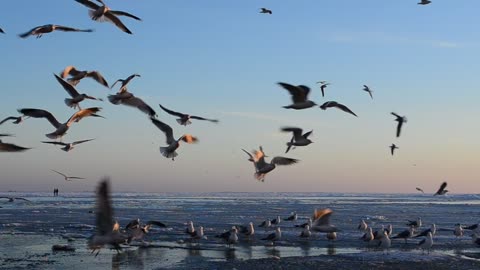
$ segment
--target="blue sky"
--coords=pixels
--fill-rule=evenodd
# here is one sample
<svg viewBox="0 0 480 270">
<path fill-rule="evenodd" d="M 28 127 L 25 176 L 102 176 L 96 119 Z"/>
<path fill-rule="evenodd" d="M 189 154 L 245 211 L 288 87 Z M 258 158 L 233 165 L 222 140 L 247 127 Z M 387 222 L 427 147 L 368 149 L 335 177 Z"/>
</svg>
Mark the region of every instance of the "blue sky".
<svg viewBox="0 0 480 270">
<path fill-rule="evenodd" d="M 64 141 L 97 138 L 68 153 L 41 143 L 54 128 L 43 119 L 29 119 L 20 125 L 7 123 L 0 126 L 0 132 L 17 134 L 5 141 L 35 148 L 24 153 L 0 154 L 1 190 L 42 191 L 58 187 L 66 191 L 92 190 L 100 176 L 111 175 L 116 191 L 159 191 L 271 191 L 414 192 L 417 185 L 432 193 L 442 181 L 449 181 L 449 191 L 461 193 L 476 192 L 480 130 L 477 123 L 480 78 L 478 78 L 480 38 L 477 34 L 479 2 L 436 0 L 428 6 L 417 5 L 415 1 L 348 0 L 344 1 L 107 1 L 110 8 L 129 12 L 143 18 L 142 23 L 125 17 L 121 19 L 134 35 L 124 34 L 112 24 L 95 22 L 88 18 L 87 8 L 73 1 L 11 1 L 4 4 L 0 25 L 7 33 L 0 36 L 3 55 L 0 70 L 2 81 L 1 117 L 15 115 L 18 108 L 28 107 L 48 109 L 62 122 L 75 112 L 63 103 L 66 93 L 52 76 L 70 64 L 85 70 L 100 70 L 110 84 L 135 72 L 143 75 L 130 83 L 129 91 L 142 98 L 156 110 L 160 119 L 173 127 L 175 136 L 190 133 L 201 139 L 197 145 L 182 145 L 174 162 L 161 156 L 157 147 L 165 145 L 165 137 L 142 113 L 129 107 L 115 106 L 107 102 L 85 101 L 82 107 L 101 106 L 106 119 L 87 119 L 72 127 Z M 278 131 L 287 124 L 313 131 L 313 145 L 296 149 L 286 156 L 302 160 L 296 166 L 276 168 L 262 184 L 253 179 L 253 168 L 240 148 L 252 149 L 262 144 L 269 156 L 283 155 L 289 136 Z M 345 104 L 359 115 L 358 119 L 333 109 L 325 111 L 315 108 L 302 111 L 284 110 L 282 106 L 290 104 L 290 96 L 276 84 L 280 81 L 311 86 L 311 99 L 320 104 L 331 99 Z M 40 38 L 19 39 L 17 35 L 37 26 L 49 23 L 82 28 L 95 28 L 95 33 L 73 33 L 53 32 Z M 177 125 L 174 118 L 159 110 L 159 103 L 171 109 L 222 120 L 218 125 L 197 121 L 187 127 Z M 104 98 L 114 92 L 85 79 L 77 87 L 80 91 Z M 395 124 L 391 111 L 407 116 L 408 120 L 401 138 L 395 138 Z M 49 169 L 89 178 L 84 182 L 66 183 Z M 323 99 L 315 82 L 320 80 L 331 82 Z M 375 91 L 373 101 L 361 90 L 364 83 Z M 388 147 L 393 142 L 400 147 L 395 157 L 390 157 Z M 273 10 L 273 15 L 258 14 L 260 6 Z"/>
</svg>

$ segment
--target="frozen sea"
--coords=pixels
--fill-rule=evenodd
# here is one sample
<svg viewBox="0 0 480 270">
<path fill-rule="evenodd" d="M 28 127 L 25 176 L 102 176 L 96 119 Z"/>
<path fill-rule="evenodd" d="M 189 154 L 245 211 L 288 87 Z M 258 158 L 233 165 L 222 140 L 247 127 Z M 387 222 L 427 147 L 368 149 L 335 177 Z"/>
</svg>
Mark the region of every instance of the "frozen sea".
<svg viewBox="0 0 480 270">
<path fill-rule="evenodd" d="M 457 240 L 452 231 L 456 223 L 470 225 L 480 222 L 480 196 L 455 194 L 444 196 L 433 196 L 429 194 L 350 194 L 328 193 L 118 193 L 112 194 L 115 221 L 116 219 L 123 228 L 130 220 L 138 218 L 142 221 L 157 220 L 166 224 L 168 228 L 153 228 L 144 240 L 151 244 L 150 248 L 139 248 L 140 243 L 125 247 L 121 253 L 104 248 L 97 257 L 90 255 L 86 247 L 86 238 L 94 233 L 95 215 L 95 193 L 62 193 L 56 198 L 50 193 L 32 193 L 4 192 L 0 196 L 24 197 L 32 203 L 17 200 L 12 203 L 3 198 L 0 202 L 0 260 L 2 268 L 82 269 L 88 265 L 102 269 L 152 269 L 193 267 L 198 263 L 271 258 L 302 257 L 327 255 L 331 258 L 337 256 L 350 256 L 364 262 L 368 257 L 383 258 L 383 252 L 370 247 L 359 239 L 364 234 L 356 229 L 362 218 L 375 229 L 392 224 L 394 235 L 406 229 L 407 220 L 414 220 L 421 216 L 424 229 L 435 223 L 438 231 L 434 239 L 434 250 L 429 256 L 416 247 L 421 238 L 411 239 L 405 245 L 403 240 L 393 240 L 389 256 L 406 261 L 416 258 L 447 258 L 459 257 L 477 261 L 480 248 L 472 243 L 470 230 Z M 327 241 L 324 233 L 315 233 L 309 241 L 298 237 L 301 230 L 293 225 L 304 223 L 316 208 L 331 208 L 334 212 L 330 221 L 339 228 L 338 239 L 334 242 Z M 250 222 L 255 223 L 256 237 L 249 241 L 242 236 L 235 249 L 230 249 L 215 236 L 234 225 L 245 225 Z M 276 248 L 269 247 L 260 239 L 273 231 L 257 227 L 263 220 L 278 217 L 286 218 L 295 210 L 299 219 L 295 222 L 282 221 L 280 225 L 282 232 L 282 241 L 278 242 Z M 184 230 L 189 219 L 197 226 L 203 226 L 207 237 L 197 245 L 189 243 Z M 75 252 L 59 254 L 51 251 L 52 244 L 69 244 L 76 248 Z"/>
</svg>

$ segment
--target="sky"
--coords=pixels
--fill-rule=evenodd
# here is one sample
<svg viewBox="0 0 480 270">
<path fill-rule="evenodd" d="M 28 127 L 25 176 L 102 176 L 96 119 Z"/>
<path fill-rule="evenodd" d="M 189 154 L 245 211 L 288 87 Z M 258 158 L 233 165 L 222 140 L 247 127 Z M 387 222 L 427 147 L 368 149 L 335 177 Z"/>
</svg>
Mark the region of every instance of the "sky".
<svg viewBox="0 0 480 270">
<path fill-rule="evenodd" d="M 479 193 L 478 167 L 480 127 L 478 123 L 480 91 L 480 37 L 478 33 L 480 1 L 474 0 L 455 1 L 437 0 L 426 6 L 417 5 L 417 1 L 346 0 L 342 1 L 253 1 L 190 0 L 180 1 L 107 1 L 110 8 L 129 12 L 141 18 L 141 22 L 126 18 L 120 18 L 134 35 L 125 34 L 109 22 L 93 22 L 88 16 L 87 8 L 77 2 L 61 0 L 37 1 L 18 0 L 3 3 L 0 26 L 7 34 L 0 35 L 2 95 L 0 102 L 0 118 L 17 115 L 18 108 L 46 108 L 63 123 L 76 111 L 63 104 L 67 94 L 52 76 L 71 64 L 81 70 L 99 70 L 110 84 L 135 72 L 141 75 L 130 83 L 129 90 L 155 109 L 160 120 L 173 126 L 175 138 L 189 132 L 200 139 L 198 144 L 181 145 L 175 162 L 160 155 L 159 146 L 166 146 L 164 134 L 152 124 L 146 115 L 133 108 L 96 101 L 83 101 L 82 107 L 103 107 L 101 114 L 107 119 L 87 118 L 71 127 L 63 142 L 96 138 L 67 153 L 54 146 L 41 143 L 54 128 L 45 119 L 28 119 L 20 125 L 6 123 L 0 126 L 0 133 L 12 133 L 17 136 L 2 141 L 34 148 L 22 153 L 0 153 L 0 191 L 49 191 L 56 187 L 63 191 L 91 191 L 102 176 L 111 176 L 113 191 L 142 192 L 307 192 L 412 193 L 417 186 L 432 194 L 446 180 L 451 193 Z M 310 99 L 319 104 L 333 100 L 346 105 L 357 114 L 357 118 L 336 109 L 322 110 L 317 107 L 299 111 L 283 109 L 292 102 L 287 92 L 278 86 L 278 82 L 311 86 Z M 290 166 L 279 166 L 261 183 L 253 178 L 254 169 L 241 149 L 252 150 L 261 145 L 269 157 L 284 156 L 299 159 L 300 163 Z M 94 33 L 75 33 L 55 32 L 36 38 L 21 39 L 17 35 L 37 26 L 50 23 L 80 28 L 94 28 Z M 290 134 L 279 132 L 283 126 L 294 126 L 313 131 L 313 144 L 284 153 Z M 221 120 L 218 124 L 196 120 L 187 128 L 177 124 L 174 117 L 162 112 L 158 104 L 177 111 Z M 80 92 L 104 98 L 116 92 L 85 78 L 76 86 Z M 390 111 L 408 117 L 400 138 L 395 137 L 396 123 Z M 88 180 L 67 183 L 51 169 Z M 324 99 L 316 81 L 330 81 Z M 365 83 L 373 90 L 374 101 L 362 89 Z M 393 143 L 400 147 L 392 158 L 388 146 Z M 258 13 L 261 7 L 272 9 L 273 15 Z"/>
</svg>

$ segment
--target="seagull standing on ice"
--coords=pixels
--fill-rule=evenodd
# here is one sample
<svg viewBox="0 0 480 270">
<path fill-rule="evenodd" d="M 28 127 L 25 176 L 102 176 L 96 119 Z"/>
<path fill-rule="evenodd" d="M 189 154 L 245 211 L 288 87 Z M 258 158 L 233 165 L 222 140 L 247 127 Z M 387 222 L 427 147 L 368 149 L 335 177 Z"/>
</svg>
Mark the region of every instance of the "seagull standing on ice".
<svg viewBox="0 0 480 270">
<path fill-rule="evenodd" d="M 387 250 L 387 254 L 389 253 L 389 249 L 391 246 L 391 239 L 390 239 L 388 234 L 387 231 L 382 231 L 383 235 L 380 239 L 379 245 L 378 245 L 384 252 L 385 254 L 385 250 Z"/>
<path fill-rule="evenodd" d="M 392 239 L 401 238 L 403 238 L 405 240 L 405 244 L 407 243 L 407 239 L 413 237 L 414 231 L 415 231 L 414 226 L 410 226 L 408 230 L 405 230 L 397 234 L 396 236 L 392 237 Z"/>
<path fill-rule="evenodd" d="M 277 227 L 275 230 L 275 232 L 270 234 L 266 237 L 261 239 L 262 240 L 272 241 L 273 245 L 275 245 L 276 241 L 282 240 L 281 239 L 281 237 L 282 235 L 280 227 Z"/>
<path fill-rule="evenodd" d="M 175 140 L 173 136 L 173 129 L 168 125 L 162 122 L 155 118 L 151 117 L 151 122 L 163 132 L 165 133 L 167 146 L 165 147 L 160 147 L 160 151 L 163 156 L 167 158 L 174 160 L 177 155 L 176 149 L 178 149 L 180 145 L 179 141 L 183 141 L 190 144 L 195 143 L 199 140 L 191 135 L 187 134 L 182 135 L 178 140 Z"/>
<path fill-rule="evenodd" d="M 464 233 L 464 229 L 462 228 L 461 224 L 456 224 L 454 230 L 454 232 L 453 232 L 456 237 L 457 240 L 459 237 L 463 237 Z"/>
<path fill-rule="evenodd" d="M 427 229 L 423 231 L 419 234 L 414 237 L 415 238 L 421 237 L 423 236 L 427 236 L 429 232 L 430 234 L 431 232 L 432 236 L 434 236 L 436 232 L 436 227 L 435 223 L 432 223 L 429 229 Z"/>
<path fill-rule="evenodd" d="M 284 106 L 283 108 L 289 109 L 293 109 L 298 110 L 310 108 L 317 105 L 315 102 L 308 100 L 308 96 L 310 92 L 310 88 L 306 86 L 302 85 L 295 86 L 287 83 L 279 82 L 278 84 L 288 91 L 290 94 L 292 98 L 293 103 L 292 105 Z"/>
<path fill-rule="evenodd" d="M 421 227 L 422 226 L 422 222 L 421 217 L 418 217 L 417 220 L 411 221 L 413 220 L 408 220 L 408 223 L 405 225 L 409 226 L 413 226 L 415 228 Z"/>
<path fill-rule="evenodd" d="M 292 212 L 290 216 L 288 218 L 284 218 L 284 221 L 296 221 L 298 217 L 297 213 L 295 211 L 293 212 Z"/>
<path fill-rule="evenodd" d="M 368 224 L 362 219 L 360 223 L 357 228 L 358 230 L 362 231 L 366 231 L 368 227 Z"/>
<path fill-rule="evenodd" d="M 304 229 L 299 236 L 303 238 L 309 238 L 311 235 L 310 226 L 308 225 L 306 225 Z"/>
<path fill-rule="evenodd" d="M 268 219 L 264 221 L 258 226 L 260 227 L 264 227 L 265 229 L 265 230 L 270 227 L 271 227 L 271 221 Z"/>
<path fill-rule="evenodd" d="M 427 250 L 428 255 L 430 252 L 431 247 L 433 246 L 433 241 L 432 234 L 430 231 L 425 238 L 421 241 L 419 242 L 418 246 L 424 250 L 424 251 Z"/>
<path fill-rule="evenodd" d="M 311 229 L 312 225 L 312 219 L 310 218 L 308 218 L 307 222 L 300 225 L 295 225 L 295 227 L 299 227 L 304 228 L 308 225 Z"/>
</svg>

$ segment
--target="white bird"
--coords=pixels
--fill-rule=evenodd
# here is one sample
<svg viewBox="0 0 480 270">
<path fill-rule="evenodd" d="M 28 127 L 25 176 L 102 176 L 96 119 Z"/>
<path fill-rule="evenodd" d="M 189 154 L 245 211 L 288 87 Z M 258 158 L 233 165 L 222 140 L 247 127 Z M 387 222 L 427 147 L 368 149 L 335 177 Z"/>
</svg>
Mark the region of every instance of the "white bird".
<svg viewBox="0 0 480 270">
<path fill-rule="evenodd" d="M 109 95 L 108 98 L 111 103 L 115 105 L 123 104 L 124 105 L 136 108 L 143 112 L 151 117 L 156 117 L 157 115 L 153 108 L 151 107 L 147 104 L 141 99 L 135 96 L 131 93 L 127 91 L 126 91 L 112 95 Z"/>
<path fill-rule="evenodd" d="M 183 141 L 190 144 L 195 143 L 199 140 L 198 139 L 189 134 L 185 134 L 176 140 L 175 139 L 173 133 L 173 129 L 168 125 L 162 122 L 155 118 L 150 118 L 154 125 L 158 127 L 161 131 L 165 133 L 167 146 L 165 147 L 160 147 L 160 151 L 163 156 L 167 158 L 174 160 L 177 155 L 176 149 L 178 149 L 180 145 L 179 141 Z"/>
<path fill-rule="evenodd" d="M 297 163 L 299 160 L 295 159 L 277 156 L 272 159 L 270 163 L 265 162 L 265 155 L 263 150 L 258 151 L 256 150 L 252 151 L 253 155 L 246 151 L 247 150 L 241 149 L 249 156 L 249 160 L 252 160 L 255 166 L 256 173 L 255 171 L 254 177 L 258 180 L 263 182 L 265 178 L 266 174 L 267 174 L 276 168 L 276 165 L 289 165 Z"/>
<path fill-rule="evenodd" d="M 277 218 L 271 220 L 271 225 L 273 225 L 278 226 L 281 221 L 281 220 L 280 216 L 275 217 Z"/>
<path fill-rule="evenodd" d="M 279 82 L 278 84 L 288 91 L 292 97 L 293 105 L 283 106 L 284 107 L 282 108 L 299 110 L 309 108 L 314 106 L 317 105 L 315 102 L 308 100 L 308 96 L 310 92 L 310 88 L 306 86 L 302 85 L 300 85 L 296 86 L 285 83 Z"/>
<path fill-rule="evenodd" d="M 430 252 L 430 250 L 433 245 L 433 241 L 432 234 L 430 231 L 425 238 L 423 240 L 419 242 L 418 246 L 424 250 L 425 251 L 426 249 L 429 254 Z"/>
<path fill-rule="evenodd" d="M 414 226 L 410 226 L 409 229 L 403 231 L 397 234 L 396 236 L 392 237 L 392 239 L 401 238 L 403 238 L 405 242 L 406 243 L 407 243 L 407 239 L 413 237 L 414 231 L 415 231 Z"/>
<path fill-rule="evenodd" d="M 422 226 L 422 222 L 421 217 L 418 217 L 417 220 L 411 221 L 413 220 L 408 220 L 408 223 L 405 225 L 409 226 L 413 226 L 415 228 L 421 227 Z"/>
<path fill-rule="evenodd" d="M 119 79 L 113 83 L 113 85 L 109 88 L 113 88 L 116 84 L 117 82 L 121 82 L 121 86 L 118 92 L 118 93 L 122 93 L 128 91 L 126 86 L 133 78 L 137 77 L 141 77 L 141 75 L 137 74 L 133 74 L 124 79 Z"/>
<path fill-rule="evenodd" d="M 333 213 L 332 209 L 326 208 L 324 209 L 316 209 L 314 210 L 314 214 L 312 218 L 312 225 L 311 229 L 314 231 L 321 232 L 337 232 L 338 230 L 335 226 L 330 224 L 330 218 Z"/>
<path fill-rule="evenodd" d="M 287 148 L 285 153 L 288 153 L 292 146 L 306 146 L 314 142 L 307 138 L 312 134 L 313 130 L 306 133 L 302 135 L 302 130 L 301 128 L 293 127 L 285 127 L 280 129 L 283 132 L 292 132 L 293 134 L 292 138 L 291 138 L 290 142 L 287 142 Z"/>
<path fill-rule="evenodd" d="M 78 70 L 73 66 L 67 66 L 60 74 L 61 78 L 64 79 L 69 75 L 72 76 L 66 80 L 72 85 L 76 86 L 80 81 L 81 80 L 85 78 L 91 78 L 106 87 L 109 88 L 109 86 L 107 82 L 104 77 L 103 77 L 99 71 L 85 71 L 87 70 L 82 71 Z"/>
<path fill-rule="evenodd" d="M 34 28 L 33 28 L 27 32 L 23 33 L 24 34 L 19 34 L 19 37 L 23 38 L 27 38 L 31 35 L 36 35 L 37 39 L 42 37 L 43 34 L 50 33 L 56 30 L 67 32 L 92 32 L 95 30 L 91 29 L 80 29 L 63 26 L 59 25 L 51 24 L 46 24 L 48 25 L 38 26 Z"/>
<path fill-rule="evenodd" d="M 454 230 L 454 232 L 453 232 L 457 239 L 460 237 L 462 237 L 464 234 L 464 230 L 461 225 L 462 224 L 456 224 Z"/>
<path fill-rule="evenodd" d="M 276 241 L 282 240 L 281 239 L 281 237 L 282 235 L 280 227 L 276 227 L 275 232 L 270 234 L 266 237 L 261 239 L 262 240 L 272 241 L 275 246 Z"/>
<path fill-rule="evenodd" d="M 264 227 L 266 229 L 270 227 L 271 227 L 271 221 L 268 219 L 264 221 L 258 226 L 260 227 Z"/>
<path fill-rule="evenodd" d="M 194 232 L 195 234 L 195 229 L 193 223 L 193 221 L 189 221 L 187 225 L 187 228 L 185 229 L 185 233 L 191 235 L 189 236 L 193 236 Z"/>
<path fill-rule="evenodd" d="M 373 232 L 371 227 L 368 227 L 365 233 L 361 238 L 363 241 L 368 242 L 373 241 L 374 239 L 374 237 Z"/>
<path fill-rule="evenodd" d="M 74 146 L 79 144 L 94 140 L 95 139 L 88 139 L 86 140 L 75 141 L 71 143 L 67 143 L 52 141 L 42 141 L 42 143 L 58 145 L 61 145 L 65 147 L 59 148 L 66 152 L 68 152 L 74 149 Z"/>
<path fill-rule="evenodd" d="M 204 238 L 204 230 L 203 226 L 200 226 L 197 231 L 196 229 L 191 235 L 192 240 L 196 240 L 197 242 L 202 239 Z"/>
<path fill-rule="evenodd" d="M 101 181 L 97 189 L 96 198 L 96 228 L 95 233 L 88 241 L 88 248 L 92 250 L 92 253 L 98 250 L 96 257 L 103 246 L 110 245 L 119 252 L 121 248 L 120 244 L 126 243 L 128 235 L 121 233 L 119 224 L 113 222 L 113 213 L 110 194 L 109 181 L 108 177 L 101 180 Z"/>
<path fill-rule="evenodd" d="M 72 176 L 68 176 L 62 173 L 52 169 L 52 171 L 56 172 L 58 174 L 62 175 L 64 177 L 65 181 L 71 181 L 71 179 L 84 179 L 86 178 Z"/>
<path fill-rule="evenodd" d="M 250 237 L 254 235 L 255 233 L 254 227 L 252 222 L 248 222 L 250 223 L 246 226 L 236 226 L 238 232 L 243 234 L 248 237 Z"/>
<path fill-rule="evenodd" d="M 368 227 L 368 224 L 362 219 L 360 223 L 357 228 L 358 230 L 362 231 L 366 231 Z"/>
<path fill-rule="evenodd" d="M 391 246 L 391 239 L 390 239 L 388 234 L 387 231 L 383 231 L 383 237 L 380 238 L 380 241 L 378 246 L 385 252 L 385 250 L 387 250 L 387 254 L 389 253 L 389 249 Z"/>
<path fill-rule="evenodd" d="M 330 241 L 335 241 L 337 238 L 337 233 L 335 232 L 329 232 L 326 234 L 326 238 Z"/>
<path fill-rule="evenodd" d="M 307 224 L 299 236 L 303 238 L 309 238 L 311 235 L 310 226 L 308 225 Z"/>
<path fill-rule="evenodd" d="M 284 218 L 284 221 L 296 221 L 298 217 L 297 213 L 295 211 L 293 212 L 292 212 L 290 216 L 288 218 Z"/>
<path fill-rule="evenodd" d="M 95 114 L 102 109 L 98 107 L 93 107 L 91 108 L 83 109 L 78 111 L 71 116 L 65 123 L 61 123 L 49 112 L 45 110 L 39 109 L 32 109 L 28 108 L 18 109 L 21 114 L 34 118 L 46 118 L 56 129 L 55 131 L 45 135 L 51 139 L 55 139 L 63 137 L 74 122 L 78 122 L 82 119 L 89 116 L 102 117 L 102 116 Z"/>
<path fill-rule="evenodd" d="M 386 227 L 388 228 L 384 231 L 387 231 L 388 236 L 390 237 L 391 236 L 393 232 L 393 228 L 392 224 L 390 224 Z"/>
<path fill-rule="evenodd" d="M 429 232 L 433 234 L 431 235 L 434 236 L 436 232 L 436 225 L 433 223 L 432 223 L 429 229 L 427 229 L 423 231 L 419 234 L 414 237 L 415 238 L 421 237 L 423 236 L 427 236 Z"/>
<path fill-rule="evenodd" d="M 312 219 L 310 218 L 308 218 L 306 223 L 304 223 L 300 225 L 295 225 L 295 227 L 300 227 L 304 228 L 308 225 L 311 229 L 312 225 Z"/>
<path fill-rule="evenodd" d="M 121 21 L 117 16 L 126 16 L 132 18 L 141 22 L 140 18 L 129 13 L 122 11 L 111 10 L 108 6 L 106 6 L 103 0 L 96 0 L 103 5 L 100 6 L 90 1 L 86 0 L 74 0 L 77 2 L 91 9 L 89 10 L 89 14 L 92 20 L 109 21 L 116 25 L 119 29 L 126 33 L 133 34 Z"/>
<path fill-rule="evenodd" d="M 179 117 L 181 117 L 175 121 L 181 125 L 185 125 L 184 126 L 191 124 L 191 123 L 190 119 L 203 120 L 215 123 L 218 123 L 219 121 L 220 120 L 213 119 L 209 119 L 201 117 L 182 113 L 173 111 L 168 109 L 160 104 L 159 105 L 162 109 L 163 110 L 169 114 L 172 115 Z"/>
<path fill-rule="evenodd" d="M 235 225 L 234 227 L 233 225 L 232 229 L 219 235 L 217 235 L 214 237 L 221 238 L 230 246 L 228 247 L 230 247 L 238 242 L 238 231 Z"/>
</svg>

